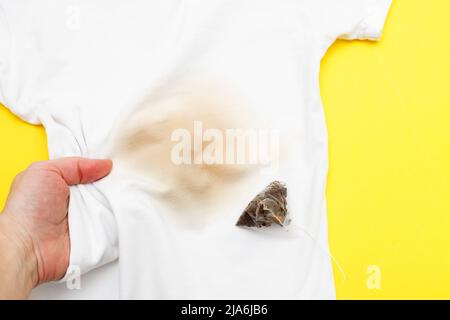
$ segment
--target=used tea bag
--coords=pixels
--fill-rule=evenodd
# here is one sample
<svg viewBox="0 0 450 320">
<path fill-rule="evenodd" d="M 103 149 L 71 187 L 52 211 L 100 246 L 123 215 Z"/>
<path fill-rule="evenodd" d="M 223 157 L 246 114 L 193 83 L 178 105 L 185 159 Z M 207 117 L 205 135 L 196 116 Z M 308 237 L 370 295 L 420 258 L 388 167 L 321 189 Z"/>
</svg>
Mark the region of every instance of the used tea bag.
<svg viewBox="0 0 450 320">
<path fill-rule="evenodd" d="M 271 183 L 250 202 L 240 217 L 236 224 L 238 226 L 255 227 L 259 228 L 264 227 L 270 227 L 274 223 L 286 228 L 286 226 L 291 222 L 288 216 L 287 203 L 287 189 L 284 183 L 277 181 Z"/>
</svg>

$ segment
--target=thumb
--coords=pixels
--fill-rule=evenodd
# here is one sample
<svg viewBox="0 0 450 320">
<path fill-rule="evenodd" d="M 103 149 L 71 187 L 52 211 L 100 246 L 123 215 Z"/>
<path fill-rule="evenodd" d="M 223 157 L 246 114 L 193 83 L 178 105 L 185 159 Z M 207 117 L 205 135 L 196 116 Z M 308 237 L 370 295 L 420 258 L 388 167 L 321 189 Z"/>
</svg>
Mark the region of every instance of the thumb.
<svg viewBox="0 0 450 320">
<path fill-rule="evenodd" d="M 105 159 L 91 159 L 75 157 L 68 157 L 49 161 L 45 164 L 49 166 L 47 168 L 55 171 L 65 180 L 68 185 L 85 184 L 94 182 L 108 175 L 112 169 L 112 161 Z"/>
</svg>

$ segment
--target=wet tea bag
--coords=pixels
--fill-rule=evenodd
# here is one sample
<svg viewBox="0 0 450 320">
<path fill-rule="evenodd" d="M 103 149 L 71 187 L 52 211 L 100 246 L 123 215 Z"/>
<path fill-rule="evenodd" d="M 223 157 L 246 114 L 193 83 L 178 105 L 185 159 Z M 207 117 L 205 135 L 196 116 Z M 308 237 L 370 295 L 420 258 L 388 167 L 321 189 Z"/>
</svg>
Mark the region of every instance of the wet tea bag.
<svg viewBox="0 0 450 320">
<path fill-rule="evenodd" d="M 267 186 L 264 190 L 254 197 L 254 199 L 249 203 L 237 222 L 236 226 L 253 227 L 260 228 L 265 227 L 269 227 L 274 223 L 283 227 L 287 227 L 289 225 L 290 221 L 287 208 L 287 189 L 284 183 L 278 181 L 274 181 Z"/>
</svg>

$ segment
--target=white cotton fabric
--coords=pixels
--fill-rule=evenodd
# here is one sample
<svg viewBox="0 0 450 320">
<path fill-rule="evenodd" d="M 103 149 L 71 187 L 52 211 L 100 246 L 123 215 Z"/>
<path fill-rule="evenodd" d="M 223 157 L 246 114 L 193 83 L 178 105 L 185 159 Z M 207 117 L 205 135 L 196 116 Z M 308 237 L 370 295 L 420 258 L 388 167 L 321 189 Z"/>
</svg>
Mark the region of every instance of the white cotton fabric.
<svg viewBox="0 0 450 320">
<path fill-rule="evenodd" d="M 327 172 L 327 133 L 318 82 L 320 61 L 335 39 L 379 39 L 391 0 L 133 0 L 0 0 L 0 102 L 24 120 L 45 126 L 50 158 L 73 156 L 114 158 L 114 169 L 110 176 L 94 184 L 71 187 L 69 214 L 71 253 L 67 278 L 81 270 L 81 289 L 68 290 L 65 282 L 48 284 L 33 290 L 33 298 L 210 299 L 261 299 L 335 299 L 335 289 L 328 245 L 325 188 Z M 187 124 L 197 116 L 208 118 L 214 125 L 247 125 L 255 121 L 280 133 L 280 156 L 278 169 L 267 174 L 233 172 L 238 178 L 228 181 L 228 174 L 204 174 L 196 169 L 177 170 L 159 160 L 167 146 L 162 143 L 150 144 L 154 135 L 169 129 L 163 125 Z M 288 204 L 293 227 L 287 232 L 279 228 L 255 231 L 236 227 L 235 223 L 248 201 L 273 180 L 284 181 L 288 188 Z"/>
</svg>

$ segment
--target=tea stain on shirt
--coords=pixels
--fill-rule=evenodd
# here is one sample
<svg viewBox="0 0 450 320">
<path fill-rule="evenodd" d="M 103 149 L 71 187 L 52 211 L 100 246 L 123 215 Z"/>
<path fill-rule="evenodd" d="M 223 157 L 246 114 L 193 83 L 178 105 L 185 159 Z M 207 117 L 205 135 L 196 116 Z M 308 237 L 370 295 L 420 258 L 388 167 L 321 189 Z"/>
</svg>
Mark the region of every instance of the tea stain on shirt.
<svg viewBox="0 0 450 320">
<path fill-rule="evenodd" d="M 151 196 L 161 199 L 178 212 L 194 212 L 201 215 L 201 211 L 210 216 L 215 204 L 228 201 L 239 189 L 244 179 L 256 173 L 259 168 L 257 164 L 245 162 L 236 164 L 239 155 L 234 153 L 244 150 L 227 150 L 231 143 L 226 141 L 227 130 L 246 130 L 255 128 L 262 123 L 236 95 L 225 90 L 211 81 L 191 80 L 181 81 L 173 85 L 161 88 L 148 96 L 134 108 L 133 113 L 120 120 L 120 124 L 116 129 L 116 134 L 112 156 L 114 164 L 132 172 L 149 183 Z M 236 141 L 234 141 L 232 147 L 236 147 Z M 215 143 L 216 147 L 211 146 Z"/>
</svg>

